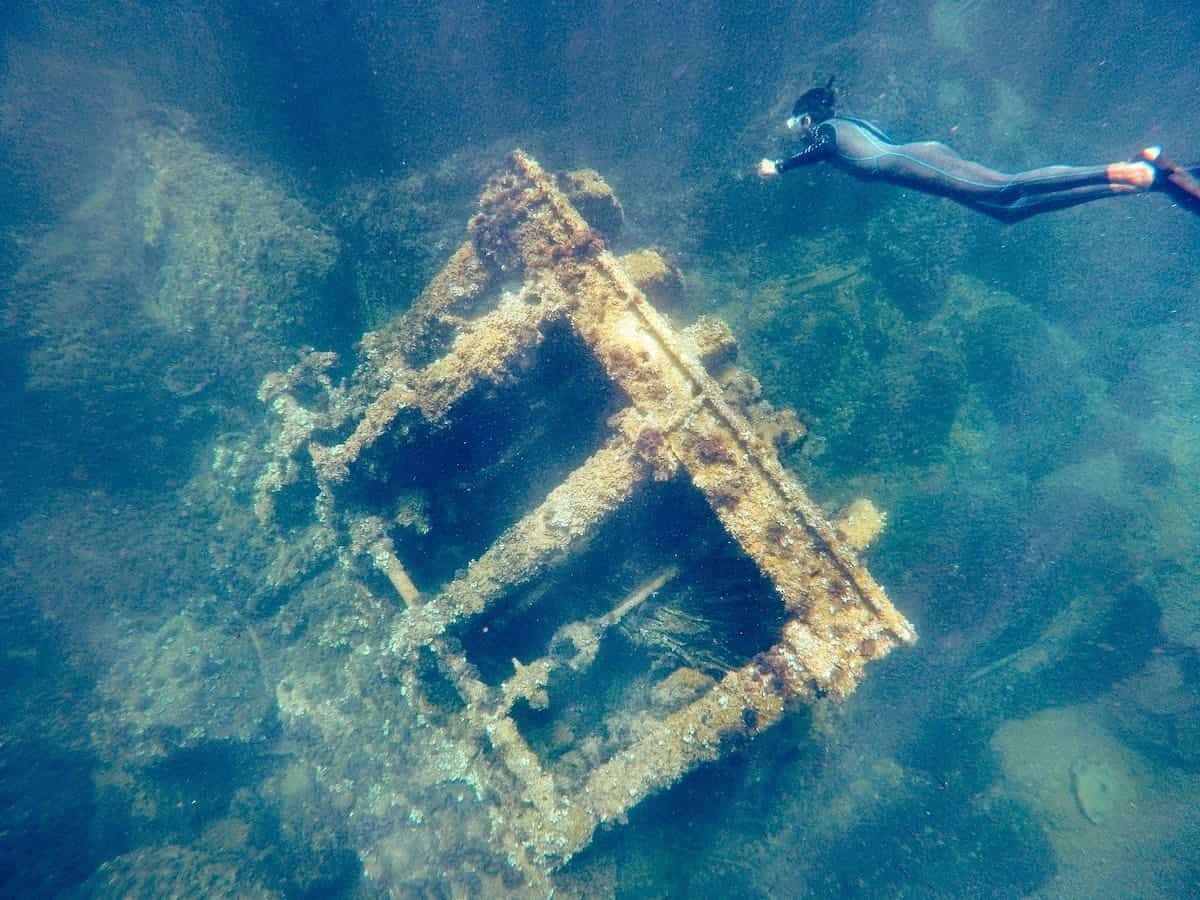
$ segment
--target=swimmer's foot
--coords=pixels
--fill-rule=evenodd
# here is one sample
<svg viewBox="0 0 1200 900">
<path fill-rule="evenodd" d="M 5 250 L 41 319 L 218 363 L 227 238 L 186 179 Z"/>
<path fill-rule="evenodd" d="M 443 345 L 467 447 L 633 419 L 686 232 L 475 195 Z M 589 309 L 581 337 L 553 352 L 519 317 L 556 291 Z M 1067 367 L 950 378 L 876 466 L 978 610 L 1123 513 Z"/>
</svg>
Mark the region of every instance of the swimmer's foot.
<svg viewBox="0 0 1200 900">
<path fill-rule="evenodd" d="M 1144 155 L 1151 150 L 1155 150 L 1160 148 L 1148 148 L 1142 152 L 1140 160 L 1128 162 L 1118 162 L 1108 165 L 1106 174 L 1110 184 L 1115 187 L 1120 186 L 1125 189 L 1148 189 L 1154 187 L 1158 169 L 1150 158 Z"/>
</svg>

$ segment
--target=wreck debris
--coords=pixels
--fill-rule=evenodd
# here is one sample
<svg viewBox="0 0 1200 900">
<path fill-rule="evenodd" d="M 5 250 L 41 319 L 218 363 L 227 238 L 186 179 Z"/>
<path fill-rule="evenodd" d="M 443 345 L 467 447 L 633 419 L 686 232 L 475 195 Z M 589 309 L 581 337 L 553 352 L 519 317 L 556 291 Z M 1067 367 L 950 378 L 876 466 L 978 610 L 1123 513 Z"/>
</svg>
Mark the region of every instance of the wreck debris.
<svg viewBox="0 0 1200 900">
<path fill-rule="evenodd" d="M 276 376 L 261 392 L 282 420 L 256 504 L 261 518 L 273 515 L 275 494 L 308 479 L 315 485 L 315 519 L 338 536 L 340 559 L 361 569 L 363 582 L 400 597 L 383 655 L 412 702 L 438 708 L 427 682 L 431 670 L 459 696 L 453 732 L 489 805 L 494 843 L 533 886 L 589 843 L 598 826 L 623 821 L 632 807 L 700 764 L 719 758 L 732 740 L 754 735 L 773 725 L 791 705 L 825 696 L 844 698 L 854 690 L 867 664 L 917 636 L 854 554 L 883 520 L 873 507 L 860 506 L 836 529 L 777 458 L 775 444 L 804 433 L 799 421 L 768 408 L 754 379 L 732 366 L 737 344 L 722 323 L 706 318 L 680 333 L 650 304 L 629 273 L 562 191 L 583 192 L 616 228 L 620 206 L 596 174 L 554 179 L 518 150 L 508 170 L 491 180 L 470 223 L 470 236 L 407 312 L 363 339 L 361 364 L 345 386 L 328 385 L 326 409 L 313 413 L 291 397 L 293 383 L 325 377 L 330 360 L 311 358 L 287 376 Z M 557 766 L 528 734 L 528 718 L 556 713 L 572 680 L 605 674 L 596 659 L 622 619 L 648 604 L 667 603 L 692 562 L 684 557 L 646 569 L 599 612 L 584 611 L 556 626 L 538 653 L 504 653 L 505 674 L 488 676 L 468 637 L 508 617 L 542 604 L 619 516 L 656 485 L 685 482 L 760 581 L 781 623 L 765 645 L 715 675 L 677 664 L 645 693 L 653 700 L 634 728 L 602 723 L 603 739 L 579 740 L 565 723 L 550 743 L 571 763 Z M 433 446 L 472 410 L 473 399 L 528 379 L 536 353 L 566 335 L 612 391 L 597 432 L 604 436 L 592 454 L 560 468 L 556 486 L 542 490 L 464 567 L 440 580 L 378 507 L 404 499 L 410 475 L 394 456 L 416 439 Z M 605 550 L 610 555 L 655 534 L 625 534 Z M 648 255 L 637 256 L 639 272 L 657 269 Z"/>
</svg>

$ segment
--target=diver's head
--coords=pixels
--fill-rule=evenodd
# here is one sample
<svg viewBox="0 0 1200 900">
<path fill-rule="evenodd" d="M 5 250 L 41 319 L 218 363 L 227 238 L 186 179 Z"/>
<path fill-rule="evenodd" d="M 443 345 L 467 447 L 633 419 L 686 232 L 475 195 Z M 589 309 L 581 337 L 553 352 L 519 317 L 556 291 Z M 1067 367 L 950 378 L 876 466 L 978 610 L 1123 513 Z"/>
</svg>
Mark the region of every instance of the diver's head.
<svg viewBox="0 0 1200 900">
<path fill-rule="evenodd" d="M 805 130 L 833 115 L 836 102 L 836 95 L 833 89 L 834 76 L 831 76 L 825 84 L 808 90 L 794 104 L 791 116 L 787 119 L 787 127 L 792 130 L 797 129 Z"/>
</svg>

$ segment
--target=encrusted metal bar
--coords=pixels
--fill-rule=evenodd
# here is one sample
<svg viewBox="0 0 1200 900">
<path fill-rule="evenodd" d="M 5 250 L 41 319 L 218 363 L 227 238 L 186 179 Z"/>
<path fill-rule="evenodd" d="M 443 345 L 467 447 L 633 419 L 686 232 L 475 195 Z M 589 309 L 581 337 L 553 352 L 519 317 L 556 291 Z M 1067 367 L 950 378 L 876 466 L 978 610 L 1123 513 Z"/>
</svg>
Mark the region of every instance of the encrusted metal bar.
<svg viewBox="0 0 1200 900">
<path fill-rule="evenodd" d="M 508 591 L 546 572 L 550 567 L 565 560 L 588 542 L 601 522 L 624 504 L 650 476 L 649 467 L 620 435 L 586 461 L 549 494 L 542 503 L 503 533 L 481 557 L 430 601 L 409 611 L 398 623 L 391 644 L 396 652 L 408 653 L 441 635 L 452 622 L 479 614 Z"/>
</svg>

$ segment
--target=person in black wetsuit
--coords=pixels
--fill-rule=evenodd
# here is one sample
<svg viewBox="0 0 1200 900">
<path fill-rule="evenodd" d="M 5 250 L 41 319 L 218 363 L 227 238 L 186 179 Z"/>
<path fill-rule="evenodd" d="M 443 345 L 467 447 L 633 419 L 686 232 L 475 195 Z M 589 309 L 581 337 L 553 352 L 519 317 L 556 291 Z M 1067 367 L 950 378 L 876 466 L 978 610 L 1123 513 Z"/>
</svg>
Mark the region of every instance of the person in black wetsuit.
<svg viewBox="0 0 1200 900">
<path fill-rule="evenodd" d="M 799 130 L 803 143 L 799 152 L 787 159 L 763 159 L 758 166 L 758 175 L 768 178 L 818 160 L 827 160 L 861 178 L 875 178 L 944 196 L 1008 223 L 1044 212 L 1119 194 L 1173 188 L 1192 209 L 1200 209 L 1195 176 L 1200 176 L 1200 167 L 1189 169 L 1176 166 L 1162 157 L 1160 148 L 1146 148 L 1138 160 L 1090 166 L 1049 166 L 1009 175 L 963 158 L 944 144 L 934 141 L 896 143 L 870 122 L 835 113 L 836 98 L 832 78 L 824 85 L 809 90 L 797 100 L 787 124 L 790 130 Z"/>
</svg>

